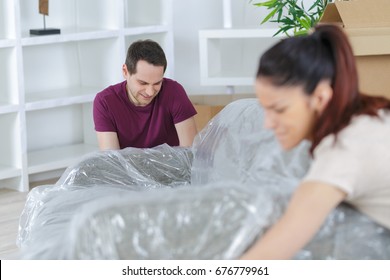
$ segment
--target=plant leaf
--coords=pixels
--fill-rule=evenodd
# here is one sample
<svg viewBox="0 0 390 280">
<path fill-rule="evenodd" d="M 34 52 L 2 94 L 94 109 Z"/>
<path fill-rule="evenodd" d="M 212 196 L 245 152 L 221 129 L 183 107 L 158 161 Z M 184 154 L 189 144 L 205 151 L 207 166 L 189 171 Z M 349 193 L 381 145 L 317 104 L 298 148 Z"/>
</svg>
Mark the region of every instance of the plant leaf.
<svg viewBox="0 0 390 280">
<path fill-rule="evenodd" d="M 292 30 L 295 36 L 305 34 L 319 21 L 326 6 L 326 5 L 333 0 L 314 0 L 313 4 L 307 10 L 302 0 L 270 0 L 266 1 L 262 1 L 254 4 L 256 6 L 265 8 L 270 11 L 260 24 L 267 22 L 275 22 L 280 24 L 279 29 L 273 36 L 283 33 L 289 36 L 288 32 Z"/>
</svg>

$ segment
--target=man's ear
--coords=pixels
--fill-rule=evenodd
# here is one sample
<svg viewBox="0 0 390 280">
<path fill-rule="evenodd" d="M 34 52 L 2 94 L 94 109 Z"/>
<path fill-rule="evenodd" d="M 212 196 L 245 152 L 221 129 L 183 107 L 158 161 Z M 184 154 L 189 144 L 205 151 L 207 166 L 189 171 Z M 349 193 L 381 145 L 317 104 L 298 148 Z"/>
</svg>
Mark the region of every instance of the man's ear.
<svg viewBox="0 0 390 280">
<path fill-rule="evenodd" d="M 333 94 L 333 90 L 331 86 L 329 81 L 320 81 L 317 86 L 312 95 L 310 99 L 310 107 L 316 111 L 320 113 L 322 113 L 324 109 L 325 109 L 332 98 Z"/>
<path fill-rule="evenodd" d="M 126 64 L 123 64 L 122 67 L 122 73 L 124 78 L 127 79 L 129 75 L 129 74 Z"/>
</svg>

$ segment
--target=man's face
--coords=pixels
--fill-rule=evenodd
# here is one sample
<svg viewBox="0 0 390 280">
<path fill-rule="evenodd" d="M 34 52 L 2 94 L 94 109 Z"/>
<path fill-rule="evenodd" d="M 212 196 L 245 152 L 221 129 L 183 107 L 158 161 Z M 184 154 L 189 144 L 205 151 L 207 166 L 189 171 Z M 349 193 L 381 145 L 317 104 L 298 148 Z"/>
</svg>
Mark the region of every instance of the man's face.
<svg viewBox="0 0 390 280">
<path fill-rule="evenodd" d="M 134 105 L 139 106 L 145 106 L 149 104 L 159 92 L 161 88 L 163 80 L 164 70 L 164 66 L 155 66 L 143 60 L 137 61 L 136 69 L 136 73 L 132 74 L 129 73 L 126 65 L 123 65 L 123 75 L 127 82 L 127 90 L 128 96 L 130 100 Z"/>
</svg>

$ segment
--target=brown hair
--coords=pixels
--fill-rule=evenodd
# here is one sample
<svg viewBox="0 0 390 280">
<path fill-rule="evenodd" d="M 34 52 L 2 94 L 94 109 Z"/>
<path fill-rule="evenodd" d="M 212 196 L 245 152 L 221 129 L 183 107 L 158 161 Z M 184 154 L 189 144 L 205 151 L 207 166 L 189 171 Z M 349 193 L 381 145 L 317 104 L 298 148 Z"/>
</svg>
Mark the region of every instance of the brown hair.
<svg viewBox="0 0 390 280">
<path fill-rule="evenodd" d="M 163 66 L 165 71 L 167 67 L 167 62 L 164 51 L 158 43 L 152 40 L 149 39 L 145 40 L 140 40 L 136 41 L 130 45 L 128 49 L 125 63 L 128 70 L 130 74 L 136 74 L 136 68 L 138 61 L 143 60 L 155 66 Z"/>
<path fill-rule="evenodd" d="M 272 47 L 261 57 L 258 70 L 257 77 L 263 76 L 269 79 L 275 86 L 296 85 L 303 86 L 305 93 L 310 96 L 320 81 L 329 79 L 334 92 L 332 97 L 324 111 L 316 122 L 312 140 L 311 154 L 324 137 L 330 134 L 337 134 L 350 123 L 352 116 L 364 114 L 378 116 L 377 111 L 382 108 L 390 109 L 390 102 L 387 98 L 369 96 L 361 94 L 358 87 L 358 77 L 355 60 L 352 49 L 347 37 L 341 28 L 335 25 L 326 25 L 322 24 L 315 27 L 314 31 L 311 35 L 286 38 Z"/>
</svg>

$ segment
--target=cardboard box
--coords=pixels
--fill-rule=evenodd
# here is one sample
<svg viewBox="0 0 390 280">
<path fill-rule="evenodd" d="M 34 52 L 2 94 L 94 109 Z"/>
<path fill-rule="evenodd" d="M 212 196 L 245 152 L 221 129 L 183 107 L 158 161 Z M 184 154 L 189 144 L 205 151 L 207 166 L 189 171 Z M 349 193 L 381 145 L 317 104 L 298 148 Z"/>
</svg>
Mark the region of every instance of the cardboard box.
<svg viewBox="0 0 390 280">
<path fill-rule="evenodd" d="M 195 120 L 197 127 L 198 131 L 200 131 L 206 126 L 209 121 L 210 120 L 224 108 L 224 106 L 216 105 L 215 106 L 209 105 L 204 105 L 194 104 L 194 106 L 197 112 L 197 115 L 195 115 Z"/>
<path fill-rule="evenodd" d="M 195 117 L 195 121 L 197 125 L 198 131 L 201 131 L 213 117 L 219 113 L 225 106 L 232 102 L 236 100 L 247 98 L 256 98 L 255 93 L 248 93 L 246 94 L 242 93 L 237 94 L 217 94 L 205 95 L 193 94 L 189 96 L 190 99 L 198 113 Z"/>
<path fill-rule="evenodd" d="M 320 22 L 325 23 L 334 23 L 342 25 L 351 43 L 356 59 L 359 77 L 359 84 L 361 92 L 368 94 L 384 96 L 390 98 L 390 0 L 369 0 L 337 1 L 330 3 L 326 7 Z"/>
</svg>

